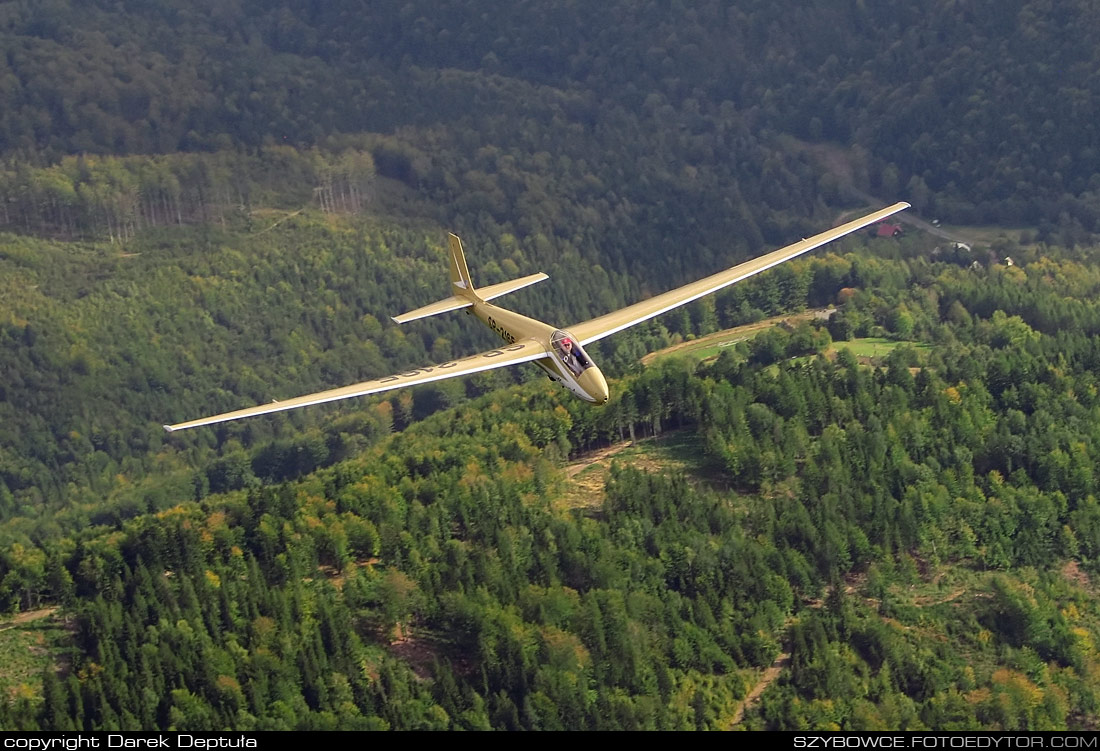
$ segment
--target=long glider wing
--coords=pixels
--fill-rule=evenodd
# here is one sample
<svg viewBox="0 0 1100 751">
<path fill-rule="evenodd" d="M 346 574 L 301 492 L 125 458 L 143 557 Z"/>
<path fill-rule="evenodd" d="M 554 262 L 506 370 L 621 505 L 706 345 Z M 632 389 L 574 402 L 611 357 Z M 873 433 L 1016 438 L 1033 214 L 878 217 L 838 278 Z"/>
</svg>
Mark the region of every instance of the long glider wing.
<svg viewBox="0 0 1100 751">
<path fill-rule="evenodd" d="M 170 432 L 337 400 L 377 393 L 531 361 L 547 356 L 545 348 L 534 339 L 524 339 L 505 346 L 462 359 L 426 367 L 352 385 L 257 406 L 163 427 Z"/>
<path fill-rule="evenodd" d="M 901 202 L 791 245 L 738 265 L 698 281 L 653 297 L 627 307 L 572 326 L 568 329 L 582 344 L 586 345 L 711 293 L 812 250 L 834 240 L 880 221 L 909 207 L 908 203 Z"/>
</svg>

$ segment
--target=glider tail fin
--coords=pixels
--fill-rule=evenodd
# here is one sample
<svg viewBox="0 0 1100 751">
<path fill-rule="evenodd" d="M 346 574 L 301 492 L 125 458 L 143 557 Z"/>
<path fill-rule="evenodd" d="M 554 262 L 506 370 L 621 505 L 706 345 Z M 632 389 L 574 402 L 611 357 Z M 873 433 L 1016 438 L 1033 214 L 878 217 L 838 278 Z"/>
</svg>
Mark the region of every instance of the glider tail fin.
<svg viewBox="0 0 1100 751">
<path fill-rule="evenodd" d="M 465 259 L 460 238 L 450 232 L 448 236 L 449 244 L 450 279 L 455 296 L 469 298 L 471 302 L 480 300 L 473 285 Z"/>
<path fill-rule="evenodd" d="M 546 279 L 548 275 L 540 273 L 518 279 L 489 286 L 479 290 L 474 287 L 463 252 L 461 240 L 455 234 L 449 234 L 449 265 L 452 296 L 393 318 L 399 324 L 449 311 L 470 307 L 476 303 L 487 301 Z"/>
</svg>

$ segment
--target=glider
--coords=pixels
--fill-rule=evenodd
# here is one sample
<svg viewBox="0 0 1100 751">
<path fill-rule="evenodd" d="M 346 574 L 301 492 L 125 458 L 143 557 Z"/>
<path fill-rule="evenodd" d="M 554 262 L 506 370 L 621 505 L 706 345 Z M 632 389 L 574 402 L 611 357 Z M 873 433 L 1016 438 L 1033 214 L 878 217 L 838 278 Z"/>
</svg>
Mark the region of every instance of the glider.
<svg viewBox="0 0 1100 751">
<path fill-rule="evenodd" d="M 360 383 L 163 427 L 170 432 L 412 386 L 531 361 L 581 399 L 600 406 L 609 400 L 608 385 L 602 373 L 582 347 L 728 286 L 886 218 L 909 207 L 908 203 L 901 202 L 684 286 L 650 298 L 611 313 L 562 329 L 496 306 L 489 301 L 548 278 L 542 273 L 477 289 L 470 278 L 459 237 L 449 234 L 451 297 L 392 318 L 399 324 L 449 311 L 467 309 L 505 341 L 499 348 L 461 359 L 415 369 Z"/>
</svg>

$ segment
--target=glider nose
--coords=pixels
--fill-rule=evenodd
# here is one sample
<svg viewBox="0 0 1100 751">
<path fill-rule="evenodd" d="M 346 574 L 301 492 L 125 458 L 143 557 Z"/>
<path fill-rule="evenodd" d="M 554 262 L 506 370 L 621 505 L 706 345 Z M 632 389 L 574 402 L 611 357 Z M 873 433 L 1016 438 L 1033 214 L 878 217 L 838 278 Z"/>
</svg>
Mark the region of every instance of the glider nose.
<svg viewBox="0 0 1100 751">
<path fill-rule="evenodd" d="M 598 367 L 593 366 L 584 371 L 579 380 L 579 384 L 592 401 L 598 405 L 606 404 L 609 398 L 609 391 L 606 379 Z"/>
</svg>

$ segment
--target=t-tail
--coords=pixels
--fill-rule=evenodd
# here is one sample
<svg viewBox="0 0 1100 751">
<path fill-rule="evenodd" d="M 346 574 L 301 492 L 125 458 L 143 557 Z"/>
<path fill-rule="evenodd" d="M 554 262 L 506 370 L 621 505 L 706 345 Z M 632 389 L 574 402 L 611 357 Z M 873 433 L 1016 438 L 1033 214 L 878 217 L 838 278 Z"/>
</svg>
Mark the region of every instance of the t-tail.
<svg viewBox="0 0 1100 751">
<path fill-rule="evenodd" d="M 477 303 L 491 300 L 548 278 L 546 274 L 540 273 L 478 289 L 473 284 L 465 259 L 460 238 L 453 234 L 449 234 L 449 259 L 451 290 L 453 294 L 445 299 L 392 318 L 398 324 L 446 312 L 470 307 Z"/>
</svg>

